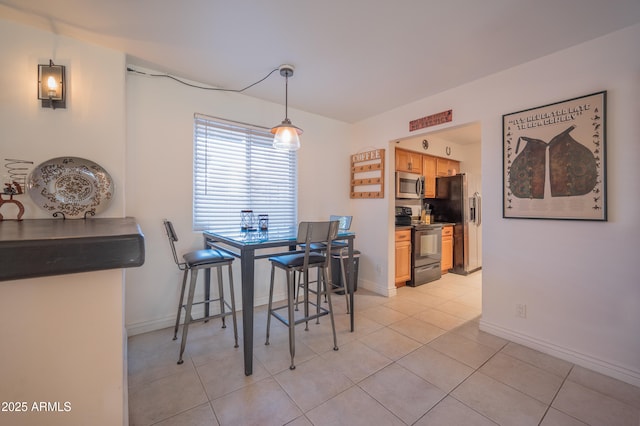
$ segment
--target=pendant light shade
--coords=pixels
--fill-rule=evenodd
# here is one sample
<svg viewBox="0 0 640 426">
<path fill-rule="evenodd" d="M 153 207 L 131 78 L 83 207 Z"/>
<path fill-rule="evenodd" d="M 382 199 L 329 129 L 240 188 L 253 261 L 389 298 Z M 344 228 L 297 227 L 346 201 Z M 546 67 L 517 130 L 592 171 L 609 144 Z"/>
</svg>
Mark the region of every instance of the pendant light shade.
<svg viewBox="0 0 640 426">
<path fill-rule="evenodd" d="M 273 147 L 280 150 L 296 150 L 300 148 L 300 142 L 299 135 L 303 133 L 302 129 L 292 125 L 291 121 L 286 117 L 281 124 L 272 128 L 270 132 L 274 134 Z"/>
<path fill-rule="evenodd" d="M 280 65 L 280 74 L 286 79 L 285 92 L 285 118 L 280 125 L 276 126 L 271 129 L 271 133 L 274 134 L 273 146 L 275 149 L 293 151 L 300 149 L 300 142 L 299 135 L 303 133 L 303 130 L 293 125 L 288 117 L 288 77 L 293 76 L 293 66 L 289 65 Z"/>
</svg>

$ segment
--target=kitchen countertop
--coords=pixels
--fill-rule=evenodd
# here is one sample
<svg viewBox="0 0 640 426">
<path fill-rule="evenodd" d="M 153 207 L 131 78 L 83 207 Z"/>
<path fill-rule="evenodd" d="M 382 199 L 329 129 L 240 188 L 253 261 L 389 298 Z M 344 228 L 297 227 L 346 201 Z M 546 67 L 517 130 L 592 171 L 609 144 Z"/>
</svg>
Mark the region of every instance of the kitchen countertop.
<svg viewBox="0 0 640 426">
<path fill-rule="evenodd" d="M 34 219 L 19 221 L 0 221 L 0 260 L 2 264 L 0 271 L 0 281 L 111 269 L 142 266 L 145 259 L 144 236 L 134 218 L 120 218 L 58 219 Z"/>
<path fill-rule="evenodd" d="M 414 223 L 416 224 L 406 225 L 395 225 L 395 231 L 399 231 L 407 229 L 413 229 L 415 225 L 425 225 L 427 224 L 419 223 Z M 456 224 L 452 222 L 431 222 L 430 225 L 435 225 L 444 227 L 447 226 L 453 226 Z"/>
</svg>

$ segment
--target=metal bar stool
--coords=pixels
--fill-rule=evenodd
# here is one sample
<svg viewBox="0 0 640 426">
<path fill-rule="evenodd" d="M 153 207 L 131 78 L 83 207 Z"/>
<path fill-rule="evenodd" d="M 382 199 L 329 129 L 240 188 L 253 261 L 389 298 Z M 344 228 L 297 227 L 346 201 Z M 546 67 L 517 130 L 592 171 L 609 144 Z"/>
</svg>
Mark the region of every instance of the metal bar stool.
<svg viewBox="0 0 640 426">
<path fill-rule="evenodd" d="M 295 325 L 305 322 L 308 331 L 308 321 L 326 315 L 330 315 L 334 344 L 334 350 L 338 350 L 336 333 L 331 298 L 331 290 L 330 257 L 311 248 L 312 243 L 325 243 L 330 254 L 332 241 L 337 236 L 338 228 L 338 221 L 330 221 L 326 222 L 301 222 L 298 229 L 297 244 L 304 244 L 304 251 L 268 258 L 272 265 L 268 309 L 266 340 L 265 345 L 269 345 L 271 315 L 289 327 L 289 341 L 291 361 L 290 370 L 295 369 L 294 359 L 295 353 Z M 282 269 L 286 272 L 287 292 L 287 305 L 277 308 L 272 308 L 275 271 L 276 267 Z M 295 278 L 296 272 L 301 272 L 303 281 L 304 299 L 304 317 L 295 319 L 294 308 L 296 301 L 296 293 Z M 317 303 L 309 301 L 309 268 L 320 268 L 320 278 L 317 290 Z M 320 306 L 320 298 L 322 294 L 326 295 L 328 303 L 328 309 Z M 309 305 L 314 305 L 317 311 L 313 314 L 309 312 Z M 278 311 L 284 309 L 288 310 L 288 316 L 281 315 Z"/>
<path fill-rule="evenodd" d="M 181 311 L 185 309 L 185 314 L 178 364 L 183 364 L 183 355 L 186 345 L 189 325 L 193 322 L 206 321 L 217 318 L 222 318 L 222 328 L 226 328 L 225 317 L 232 315 L 234 331 L 235 347 L 238 347 L 238 338 L 234 292 L 232 270 L 233 257 L 219 250 L 205 249 L 190 252 L 183 254 L 183 262 L 179 262 L 174 243 L 179 240 L 171 222 L 165 219 L 164 224 L 175 262 L 180 270 L 184 271 L 177 313 L 173 340 L 176 340 L 180 321 Z M 201 301 L 194 302 L 195 289 L 199 269 L 217 268 L 218 298 L 206 298 Z M 220 313 L 210 315 L 195 319 L 192 316 L 192 305 L 206 304 L 208 305 L 212 302 L 219 302 Z M 228 267 L 230 294 L 230 305 L 224 297 L 222 271 L 223 265 Z M 186 304 L 184 299 L 189 270 L 191 274 Z"/>
<path fill-rule="evenodd" d="M 337 240 L 332 242 L 329 252 L 325 243 L 311 243 L 311 250 L 320 252 L 325 254 L 329 253 L 333 255 L 337 255 L 340 257 L 342 281 L 345 285 L 345 289 L 343 290 L 336 286 L 331 289 L 334 292 L 344 292 L 346 303 L 346 313 L 349 314 L 349 296 L 346 290 L 347 281 L 346 280 L 346 261 L 349 256 L 343 256 L 348 245 L 349 244 L 343 241 Z M 338 232 L 346 232 L 351 228 L 352 216 L 330 215 L 330 221 L 339 221 Z M 299 289 L 304 286 L 300 275 L 298 278 L 298 284 L 296 287 L 296 299 L 295 310 L 298 310 L 298 303 Z M 315 282 L 317 287 L 321 275 L 318 272 L 318 278 L 314 281 L 307 283 L 307 288 L 310 284 Z M 315 293 L 315 291 L 310 289 L 309 291 Z"/>
</svg>

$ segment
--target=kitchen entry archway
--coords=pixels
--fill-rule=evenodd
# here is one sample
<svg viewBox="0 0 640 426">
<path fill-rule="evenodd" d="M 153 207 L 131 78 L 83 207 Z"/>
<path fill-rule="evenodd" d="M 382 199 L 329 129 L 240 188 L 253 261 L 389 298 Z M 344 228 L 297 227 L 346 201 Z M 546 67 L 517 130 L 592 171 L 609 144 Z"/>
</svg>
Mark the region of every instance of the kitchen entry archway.
<svg viewBox="0 0 640 426">
<path fill-rule="evenodd" d="M 465 210 L 474 209 L 470 212 L 466 211 L 467 216 L 471 215 L 481 223 L 471 226 L 461 224 L 459 228 L 466 227 L 465 240 L 458 241 L 458 249 L 463 248 L 462 253 L 466 253 L 467 262 L 472 255 L 471 268 L 466 271 L 456 270 L 457 274 L 446 279 L 447 283 L 452 281 L 473 283 L 481 292 L 482 240 L 482 231 L 481 218 L 482 212 L 481 199 L 482 189 L 481 136 L 481 125 L 479 121 L 430 132 L 426 132 L 406 138 L 390 141 L 389 146 L 389 168 L 394 167 L 396 163 L 395 149 L 399 148 L 421 154 L 426 157 L 459 162 L 459 170 L 448 169 L 448 174 L 457 174 L 464 173 L 467 177 L 466 197 L 475 196 L 471 203 L 467 203 Z M 396 199 L 390 196 L 391 210 L 395 212 L 395 207 L 410 207 L 412 211 L 412 220 L 424 222 L 424 214 L 425 200 Z M 447 214 L 431 210 L 429 219 L 435 222 L 447 221 Z M 439 280 L 429 283 L 445 288 L 445 280 Z M 444 167 L 437 170 L 436 181 L 439 176 L 444 176 Z M 443 277 L 453 273 L 444 271 Z M 419 290 L 427 289 L 428 283 Z M 429 205 L 430 209 L 436 209 L 434 205 Z M 429 173 L 422 169 L 423 174 Z"/>
</svg>

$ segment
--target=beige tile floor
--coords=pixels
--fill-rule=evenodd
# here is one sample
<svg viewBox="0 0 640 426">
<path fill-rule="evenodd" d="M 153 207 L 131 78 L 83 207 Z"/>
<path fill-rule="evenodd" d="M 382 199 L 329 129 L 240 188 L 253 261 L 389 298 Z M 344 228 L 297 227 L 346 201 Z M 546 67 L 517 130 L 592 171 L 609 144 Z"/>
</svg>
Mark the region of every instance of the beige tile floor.
<svg viewBox="0 0 640 426">
<path fill-rule="evenodd" d="M 129 406 L 131 425 L 459 425 L 640 425 L 640 389 L 619 381 L 480 331 L 478 325 L 481 308 L 481 271 L 466 277 L 448 274 L 438 281 L 415 288 L 401 288 L 394 298 L 386 298 L 361 290 L 356 293 L 356 332 L 350 333 L 344 298 L 334 297 L 340 351 L 333 351 L 329 320 L 324 316 L 320 325 L 312 324 L 307 332 L 301 324 L 296 330 L 296 370 L 289 370 L 287 330 L 280 322 L 272 322 L 271 345 L 264 346 L 265 308 L 257 308 L 255 323 L 254 375 L 247 377 L 243 374 L 242 348 L 233 348 L 232 328 L 221 329 L 219 321 L 193 325 L 190 330 L 184 365 L 176 365 L 180 340 L 172 341 L 172 330 L 166 329 L 131 337 L 128 344 Z"/>
</svg>

